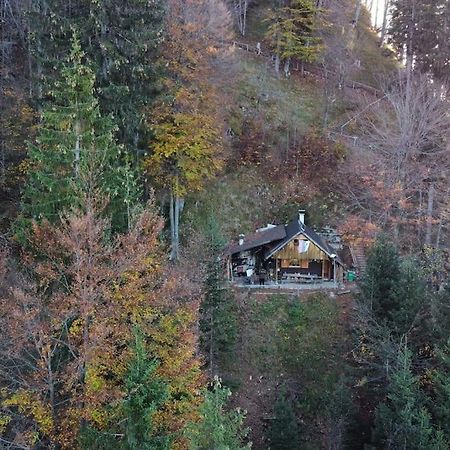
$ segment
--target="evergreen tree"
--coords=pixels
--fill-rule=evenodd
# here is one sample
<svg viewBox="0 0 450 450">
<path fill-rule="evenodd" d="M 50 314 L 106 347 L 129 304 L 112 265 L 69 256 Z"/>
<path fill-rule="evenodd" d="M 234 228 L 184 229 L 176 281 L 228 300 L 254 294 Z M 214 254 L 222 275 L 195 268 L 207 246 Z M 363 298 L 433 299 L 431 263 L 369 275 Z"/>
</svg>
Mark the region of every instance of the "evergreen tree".
<svg viewBox="0 0 450 450">
<path fill-rule="evenodd" d="M 390 314 L 390 319 L 392 326 L 399 335 L 406 333 L 411 330 L 414 324 L 419 324 L 419 314 L 420 310 L 425 304 L 427 300 L 424 278 L 417 262 L 413 259 L 403 258 L 400 263 L 400 276 L 398 282 L 394 287 L 393 292 L 393 298 L 394 306 Z"/>
<path fill-rule="evenodd" d="M 444 347 L 437 351 L 440 361 L 440 366 L 435 374 L 434 381 L 434 386 L 436 397 L 433 403 L 433 411 L 436 417 L 437 422 L 442 429 L 450 443 L 450 338 Z"/>
<path fill-rule="evenodd" d="M 147 148 L 146 128 L 144 116 L 146 108 L 151 104 L 155 96 L 161 73 L 157 61 L 158 49 L 164 37 L 163 28 L 164 9 L 162 0 L 73 0 L 69 2 L 62 0 L 37 0 L 33 6 L 30 23 L 34 71 L 38 76 L 38 97 L 42 96 L 42 85 L 52 85 L 60 70 L 70 49 L 70 38 L 75 30 L 80 37 L 81 45 L 88 59 L 92 62 L 95 75 L 95 88 L 102 114 L 112 116 L 119 129 L 119 141 L 135 152 Z"/>
<path fill-rule="evenodd" d="M 415 325 L 419 325 L 419 311 L 427 305 L 428 299 L 426 293 L 424 277 L 417 261 L 411 258 L 400 258 L 395 247 L 385 236 L 381 236 L 377 241 L 369 253 L 366 270 L 361 285 L 361 294 L 362 300 L 373 313 L 376 319 L 387 326 L 394 334 L 400 336 L 411 331 Z"/>
<path fill-rule="evenodd" d="M 225 410 L 228 397 L 232 394 L 230 390 L 222 387 L 219 379 L 215 377 L 211 390 L 206 392 L 204 402 L 200 409 L 200 414 L 201 418 L 200 422 L 192 424 L 188 427 L 187 433 L 189 438 L 189 450 L 243 450 L 251 448 L 251 444 L 244 444 L 248 431 L 243 428 L 244 415 L 240 410 L 230 411 Z"/>
<path fill-rule="evenodd" d="M 156 429 L 154 422 L 154 416 L 166 401 L 168 397 L 168 384 L 156 375 L 158 364 L 157 360 L 150 358 L 146 349 L 144 336 L 136 329 L 135 334 L 135 341 L 131 348 L 133 356 L 128 365 L 128 370 L 124 377 L 125 398 L 118 406 L 113 416 L 117 425 L 106 432 L 101 432 L 88 428 L 81 431 L 81 448 L 92 450 L 108 450 L 113 448 L 119 450 L 169 450 L 171 446 L 171 440 L 169 436 Z"/>
<path fill-rule="evenodd" d="M 448 0 L 393 0 L 391 8 L 390 39 L 400 58 L 406 61 L 408 72 L 415 70 L 433 75 L 436 79 L 445 80 L 450 74 L 450 59 L 448 51 L 450 39 L 450 6 Z"/>
<path fill-rule="evenodd" d="M 319 11 L 314 1 L 310 0 L 290 0 L 286 6 L 279 8 L 273 10 L 269 19 L 269 26 L 267 34 L 270 44 L 277 57 L 276 66 L 276 71 L 279 72 L 279 62 L 285 62 L 285 72 L 288 73 L 289 69 L 289 63 L 292 58 L 296 58 L 302 61 L 309 62 L 315 61 L 321 51 L 320 39 L 316 34 Z"/>
<path fill-rule="evenodd" d="M 384 447 L 394 449 L 441 450 L 449 448 L 442 433 L 434 428 L 429 411 L 426 409 L 424 396 L 419 387 L 419 379 L 411 371 L 411 353 L 404 344 L 399 352 L 396 371 L 392 374 L 388 389 L 386 401 L 377 407 L 374 434 L 375 443 Z"/>
<path fill-rule="evenodd" d="M 435 292 L 431 300 L 431 311 L 432 329 L 436 338 L 441 345 L 450 335 L 450 279 L 439 292 Z"/>
<path fill-rule="evenodd" d="M 108 200 L 107 213 L 113 216 L 113 228 L 122 229 L 128 226 L 132 207 L 139 199 L 139 190 L 136 176 L 127 163 L 121 148 L 115 141 L 115 127 L 110 117 L 102 117 L 94 92 L 95 75 L 84 62 L 84 54 L 81 49 L 79 39 L 73 38 L 71 54 L 62 70 L 61 79 L 55 82 L 51 92 L 51 96 L 43 111 L 36 144 L 30 147 L 29 156 L 30 172 L 23 194 L 22 214 L 24 219 L 47 220 L 56 221 L 64 209 L 80 207 L 82 194 L 96 190 L 101 192 Z"/>
<path fill-rule="evenodd" d="M 300 441 L 300 432 L 296 416 L 291 402 L 287 398 L 285 390 L 282 389 L 274 406 L 274 418 L 268 431 L 267 437 L 268 437 L 270 448 L 272 450 L 296 450 L 301 448 Z"/>
<path fill-rule="evenodd" d="M 224 269 L 220 254 L 225 244 L 216 220 L 210 216 L 206 225 L 205 239 L 207 248 L 205 252 L 209 256 L 206 265 L 206 276 L 204 284 L 204 296 L 200 310 L 201 315 L 200 319 L 201 345 L 209 366 L 210 372 L 214 375 L 218 359 L 224 364 L 231 354 L 236 342 L 237 324 L 236 304 L 232 294 L 224 282 Z"/>
<path fill-rule="evenodd" d="M 370 251 L 367 260 L 367 267 L 361 285 L 361 291 L 362 299 L 373 312 L 377 318 L 384 318 L 389 317 L 390 313 L 397 307 L 397 300 L 395 294 L 395 289 L 400 279 L 400 262 L 398 253 L 394 245 L 384 236 L 380 236 Z"/>
</svg>

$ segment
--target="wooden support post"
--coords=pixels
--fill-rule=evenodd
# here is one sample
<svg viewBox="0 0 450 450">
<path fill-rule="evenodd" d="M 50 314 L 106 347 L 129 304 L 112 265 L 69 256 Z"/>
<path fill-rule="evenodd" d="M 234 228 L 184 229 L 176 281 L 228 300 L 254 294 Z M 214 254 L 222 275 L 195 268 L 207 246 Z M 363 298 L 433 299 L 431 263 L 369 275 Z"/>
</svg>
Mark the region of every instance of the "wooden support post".
<svg viewBox="0 0 450 450">
<path fill-rule="evenodd" d="M 276 256 L 275 261 L 276 261 L 275 268 L 275 283 L 278 284 L 278 259 Z"/>
</svg>

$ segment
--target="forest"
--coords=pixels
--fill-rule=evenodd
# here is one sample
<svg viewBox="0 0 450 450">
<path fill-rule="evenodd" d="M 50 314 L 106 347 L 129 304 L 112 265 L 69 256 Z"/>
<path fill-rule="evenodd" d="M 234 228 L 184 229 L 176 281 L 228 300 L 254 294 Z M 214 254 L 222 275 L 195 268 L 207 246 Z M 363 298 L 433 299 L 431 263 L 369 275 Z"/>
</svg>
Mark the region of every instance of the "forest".
<svg viewBox="0 0 450 450">
<path fill-rule="evenodd" d="M 25 450 L 447 450 L 450 446 L 450 0 L 0 0 L 0 450 Z M 274 289 L 233 283 L 227 273 L 227 251 L 255 231 L 286 223 L 305 209 L 307 225 L 315 230 L 332 229 L 352 255 L 357 280 L 336 283 L 336 265 L 333 289 L 290 289 L 281 285 Z"/>
</svg>

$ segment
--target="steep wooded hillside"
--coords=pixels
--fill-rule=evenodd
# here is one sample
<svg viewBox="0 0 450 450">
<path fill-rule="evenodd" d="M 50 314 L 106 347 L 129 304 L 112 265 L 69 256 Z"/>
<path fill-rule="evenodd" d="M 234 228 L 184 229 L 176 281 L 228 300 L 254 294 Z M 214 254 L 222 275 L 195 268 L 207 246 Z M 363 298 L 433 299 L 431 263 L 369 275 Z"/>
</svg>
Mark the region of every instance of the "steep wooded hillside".
<svg viewBox="0 0 450 450">
<path fill-rule="evenodd" d="M 0 448 L 7 450 L 178 450 L 419 449 L 450 449 L 450 284 L 450 188 L 448 89 L 450 0 L 70 0 L 0 0 L 0 355 Z M 348 252 L 334 252 L 318 229 L 324 227 Z M 267 228 L 253 236 L 260 245 L 243 249 L 247 234 L 262 226 Z M 370 8 L 383 13 L 374 22 Z"/>
</svg>

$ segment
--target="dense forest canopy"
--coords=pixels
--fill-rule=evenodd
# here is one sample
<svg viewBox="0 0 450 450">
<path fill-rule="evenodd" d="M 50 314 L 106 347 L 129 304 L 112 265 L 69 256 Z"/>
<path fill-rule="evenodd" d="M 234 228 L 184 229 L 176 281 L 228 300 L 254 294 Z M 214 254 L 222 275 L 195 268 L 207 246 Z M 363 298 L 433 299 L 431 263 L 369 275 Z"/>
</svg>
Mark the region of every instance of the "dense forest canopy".
<svg viewBox="0 0 450 450">
<path fill-rule="evenodd" d="M 243 449 L 450 449 L 450 148 L 449 144 L 450 0 L 0 0 L 0 373 L 0 449 L 238 450 Z M 330 282 L 288 284 L 264 262 L 242 271 L 243 278 L 234 280 L 230 247 L 242 245 L 250 232 L 282 228 L 294 218 L 304 227 L 304 210 L 317 244 L 326 231 L 341 243 L 342 255 L 320 249 L 318 255 L 330 254 Z M 297 282 L 312 276 L 300 258 L 293 260 Z M 306 238 L 297 234 L 292 248 L 300 253 Z M 352 276 L 337 280 L 337 265 Z"/>
</svg>

